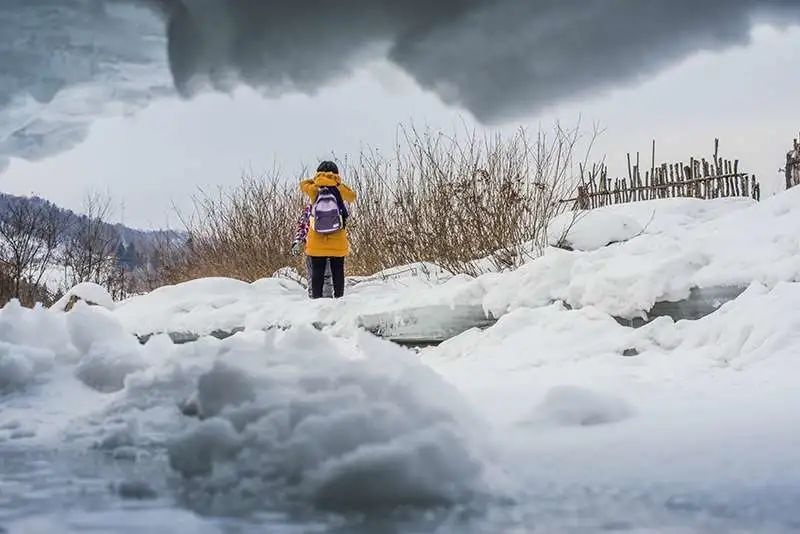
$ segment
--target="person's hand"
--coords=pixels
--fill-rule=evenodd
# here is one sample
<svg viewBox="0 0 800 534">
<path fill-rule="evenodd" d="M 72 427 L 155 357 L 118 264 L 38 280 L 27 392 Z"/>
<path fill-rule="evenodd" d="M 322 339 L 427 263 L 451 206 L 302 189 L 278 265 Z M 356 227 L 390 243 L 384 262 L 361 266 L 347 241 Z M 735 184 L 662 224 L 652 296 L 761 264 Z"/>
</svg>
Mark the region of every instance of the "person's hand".
<svg viewBox="0 0 800 534">
<path fill-rule="evenodd" d="M 293 256 L 299 256 L 301 252 L 301 243 L 299 242 L 294 242 L 292 245 L 291 252 Z"/>
</svg>

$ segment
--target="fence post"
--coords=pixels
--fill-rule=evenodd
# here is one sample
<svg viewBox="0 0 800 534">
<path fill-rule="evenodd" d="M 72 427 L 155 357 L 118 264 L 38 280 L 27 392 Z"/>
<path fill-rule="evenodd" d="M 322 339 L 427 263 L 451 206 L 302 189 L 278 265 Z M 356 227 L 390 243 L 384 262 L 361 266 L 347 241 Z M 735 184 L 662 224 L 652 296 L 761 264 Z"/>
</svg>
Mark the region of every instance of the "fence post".
<svg viewBox="0 0 800 534">
<path fill-rule="evenodd" d="M 579 186 L 578 189 L 577 201 L 579 209 L 584 210 L 588 209 L 588 199 L 585 186 Z"/>
</svg>

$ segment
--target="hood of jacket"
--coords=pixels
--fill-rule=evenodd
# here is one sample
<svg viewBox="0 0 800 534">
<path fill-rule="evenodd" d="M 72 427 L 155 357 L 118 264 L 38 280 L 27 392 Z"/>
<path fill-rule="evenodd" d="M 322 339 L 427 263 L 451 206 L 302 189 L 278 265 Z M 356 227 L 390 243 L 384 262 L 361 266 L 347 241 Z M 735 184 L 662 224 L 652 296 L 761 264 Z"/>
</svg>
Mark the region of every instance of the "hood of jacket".
<svg viewBox="0 0 800 534">
<path fill-rule="evenodd" d="M 314 178 L 314 185 L 318 187 L 328 187 L 337 186 L 341 184 L 341 179 L 339 175 L 334 173 L 328 172 L 322 172 L 316 174 Z"/>
</svg>

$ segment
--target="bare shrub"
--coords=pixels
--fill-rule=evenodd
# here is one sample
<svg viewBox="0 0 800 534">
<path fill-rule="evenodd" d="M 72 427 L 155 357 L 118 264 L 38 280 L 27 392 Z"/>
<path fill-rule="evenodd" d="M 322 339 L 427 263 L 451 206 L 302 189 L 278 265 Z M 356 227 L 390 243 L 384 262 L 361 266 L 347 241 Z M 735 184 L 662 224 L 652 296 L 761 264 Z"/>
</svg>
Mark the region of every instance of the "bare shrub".
<svg viewBox="0 0 800 534">
<path fill-rule="evenodd" d="M 454 273 L 479 274 L 486 271 L 518 267 L 526 255 L 537 254 L 546 244 L 547 222 L 565 207 L 558 202 L 574 185 L 577 178 L 576 147 L 580 138 L 578 129 L 555 128 L 552 134 L 538 133 L 533 140 L 523 128 L 510 136 L 482 135 L 471 129 L 457 136 L 409 127 L 400 127 L 396 149 L 389 158 L 377 150 L 364 150 L 356 161 L 342 162 L 344 180 L 359 193 L 348 223 L 352 249 L 347 268 L 352 275 L 369 275 L 384 269 L 415 262 L 433 262 Z M 204 276 L 225 276 L 251 281 L 267 276 L 288 265 L 299 266 L 289 253 L 296 220 L 304 201 L 298 189 L 298 179 L 285 180 L 275 173 L 265 178 L 244 177 L 240 185 L 230 190 L 221 189 L 212 195 L 201 191 L 195 198 L 193 214 L 183 220 L 189 237 L 185 246 L 164 246 L 153 281 L 176 282 Z"/>
<path fill-rule="evenodd" d="M 557 126 L 551 136 L 540 132 L 533 141 L 523 128 L 508 137 L 481 134 L 469 129 L 461 137 L 428 130 L 420 131 L 413 127 L 400 127 L 396 152 L 390 160 L 377 151 L 365 151 L 349 171 L 350 180 L 360 193 L 351 228 L 354 253 L 351 264 L 357 272 L 368 273 L 405 263 L 431 261 L 455 273 L 479 274 L 484 271 L 514 268 L 528 254 L 534 254 L 545 245 L 547 222 L 564 208 L 557 202 L 573 185 L 574 161 L 579 129 L 568 130 Z"/>
<path fill-rule="evenodd" d="M 205 276 L 223 276 L 252 281 L 268 276 L 291 262 L 291 237 L 302 202 L 297 183 L 283 181 L 276 175 L 258 178 L 244 177 L 238 186 L 229 190 L 220 189 L 214 196 L 201 191 L 194 199 L 194 213 L 182 219 L 189 237 L 184 245 L 177 248 L 174 243 L 164 243 L 157 261 L 167 282 L 175 282 Z"/>
</svg>

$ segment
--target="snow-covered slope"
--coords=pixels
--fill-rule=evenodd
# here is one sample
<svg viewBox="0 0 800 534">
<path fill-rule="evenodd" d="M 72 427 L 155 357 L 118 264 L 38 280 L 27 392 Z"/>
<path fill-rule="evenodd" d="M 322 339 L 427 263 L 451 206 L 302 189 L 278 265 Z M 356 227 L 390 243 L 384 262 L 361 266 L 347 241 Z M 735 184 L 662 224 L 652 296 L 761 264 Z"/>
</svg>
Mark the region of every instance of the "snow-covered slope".
<svg viewBox="0 0 800 534">
<path fill-rule="evenodd" d="M 473 278 L 397 276 L 360 281 L 343 300 L 309 303 L 302 288 L 287 279 L 265 279 L 252 285 L 225 279 L 199 280 L 118 303 L 111 310 L 79 304 L 69 313 L 9 305 L 0 312 L 0 450 L 84 450 L 91 446 L 119 462 L 136 460 L 159 474 L 131 487 L 160 496 L 155 506 L 179 516 L 186 507 L 213 515 L 266 512 L 259 520 L 276 528 L 298 520 L 288 510 L 302 510 L 315 521 L 354 525 L 348 511 L 376 513 L 408 504 L 416 531 L 513 531 L 536 525 L 547 531 L 608 529 L 610 524 L 642 529 L 782 531 L 798 524 L 800 441 L 800 398 L 796 386 L 800 349 L 800 188 L 761 202 L 675 200 L 616 207 L 601 218 L 634 221 L 639 229 L 629 240 L 581 251 L 551 250 L 516 271 Z M 471 330 L 417 354 L 372 337 L 354 326 L 362 314 L 431 305 L 476 304 L 498 313 L 499 322 L 485 330 Z M 638 329 L 621 326 L 611 315 L 640 313 L 659 300 L 684 297 L 692 287 L 746 286 L 740 296 L 701 320 L 676 322 L 664 316 Z M 223 341 L 208 337 L 186 345 L 175 345 L 163 334 L 140 346 L 131 333 L 192 330 L 200 333 L 243 325 L 247 330 Z M 184 417 L 176 406 L 191 397 L 204 420 Z M 128 509 L 105 505 L 124 522 Z M 285 324 L 286 330 L 261 331 L 269 324 Z M 312 322 L 337 323 L 318 332 Z M 100 524 L 89 514 L 79 524 Z"/>
<path fill-rule="evenodd" d="M 289 280 L 265 279 L 251 284 L 225 279 L 207 279 L 159 289 L 150 294 L 120 303 L 115 314 L 128 330 L 140 334 L 174 331 L 206 334 L 218 329 L 241 327 L 255 329 L 278 325 L 321 323 L 353 328 L 361 316 L 428 306 L 482 306 L 496 318 L 517 308 L 540 307 L 559 301 L 577 309 L 589 306 L 616 317 L 637 317 L 650 310 L 657 301 L 678 301 L 689 296 L 690 289 L 726 286 L 746 287 L 755 280 L 770 288 L 782 281 L 800 281 L 800 214 L 800 188 L 760 202 L 740 199 L 699 200 L 691 199 L 671 199 L 605 208 L 587 216 L 579 215 L 571 229 L 579 234 L 588 250 L 569 251 L 552 248 L 514 272 L 491 273 L 475 278 L 465 276 L 449 277 L 438 271 L 431 275 L 419 270 L 399 270 L 396 276 L 359 280 L 342 300 L 309 302 L 302 288 Z M 620 242 L 618 224 L 586 226 L 593 219 L 628 221 L 637 231 Z M 614 244 L 603 246 L 607 235 L 613 235 Z"/>
</svg>

